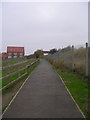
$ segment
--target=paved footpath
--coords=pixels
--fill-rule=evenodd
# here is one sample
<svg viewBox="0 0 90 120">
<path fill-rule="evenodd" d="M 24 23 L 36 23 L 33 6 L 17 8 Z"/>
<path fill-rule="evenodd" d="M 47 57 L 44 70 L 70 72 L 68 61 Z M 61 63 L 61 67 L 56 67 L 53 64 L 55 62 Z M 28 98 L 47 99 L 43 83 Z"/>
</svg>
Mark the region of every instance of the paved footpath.
<svg viewBox="0 0 90 120">
<path fill-rule="evenodd" d="M 30 78 L 27 81 L 19 93 L 14 100 L 5 113 L 3 117 L 4 118 L 83 118 L 82 114 L 80 112 L 71 98 L 69 94 L 65 88 L 62 82 L 59 77 L 54 71 L 51 66 L 47 61 L 41 60 L 40 64 L 35 70 L 32 74 Z"/>
</svg>

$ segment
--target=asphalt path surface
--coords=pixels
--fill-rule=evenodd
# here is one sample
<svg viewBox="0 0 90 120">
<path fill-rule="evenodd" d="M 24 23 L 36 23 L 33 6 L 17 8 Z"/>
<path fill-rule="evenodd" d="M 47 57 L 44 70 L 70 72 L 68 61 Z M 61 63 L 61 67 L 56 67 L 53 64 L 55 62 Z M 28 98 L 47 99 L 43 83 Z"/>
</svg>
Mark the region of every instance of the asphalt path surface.
<svg viewBox="0 0 90 120">
<path fill-rule="evenodd" d="M 6 111 L 3 116 L 3 118 L 83 118 L 82 114 L 81 113 L 78 109 L 76 105 L 73 101 L 71 97 L 67 91 L 59 77 L 52 68 L 51 66 L 47 61 L 41 60 L 40 64 L 34 71 L 31 76 L 27 81 L 22 88 L 19 93 Z"/>
</svg>

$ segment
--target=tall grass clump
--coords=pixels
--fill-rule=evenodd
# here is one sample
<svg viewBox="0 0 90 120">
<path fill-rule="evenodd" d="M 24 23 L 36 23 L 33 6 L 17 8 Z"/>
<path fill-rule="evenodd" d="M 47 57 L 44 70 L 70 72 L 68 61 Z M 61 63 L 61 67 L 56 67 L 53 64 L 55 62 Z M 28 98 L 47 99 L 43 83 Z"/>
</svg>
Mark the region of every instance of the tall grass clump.
<svg viewBox="0 0 90 120">
<path fill-rule="evenodd" d="M 64 61 L 62 60 L 55 60 L 51 58 L 46 58 L 50 64 L 51 64 L 56 68 L 62 70 L 60 71 L 65 71 Z"/>
<path fill-rule="evenodd" d="M 84 76 L 85 76 L 86 72 L 86 48 L 83 47 L 77 48 L 74 47 L 74 51 L 73 52 L 75 53 L 72 54 L 72 48 L 69 46 L 65 48 L 61 50 L 60 50 L 53 54 L 49 54 L 47 57 L 48 61 L 57 68 L 61 69 L 62 71 L 66 69 L 69 71 L 72 71 L 72 64 L 73 66 L 72 61 L 72 55 L 75 57 L 73 57 L 74 67 L 74 72 L 76 72 Z"/>
<path fill-rule="evenodd" d="M 65 70 L 64 61 L 57 60 L 53 60 L 53 64 L 57 69 L 61 69 L 61 71 L 64 71 Z"/>
<path fill-rule="evenodd" d="M 86 61 L 86 49 L 82 47 L 78 49 L 75 49 L 74 52 L 74 59 L 75 67 L 75 71 L 83 75 L 85 75 L 85 71 Z"/>
</svg>

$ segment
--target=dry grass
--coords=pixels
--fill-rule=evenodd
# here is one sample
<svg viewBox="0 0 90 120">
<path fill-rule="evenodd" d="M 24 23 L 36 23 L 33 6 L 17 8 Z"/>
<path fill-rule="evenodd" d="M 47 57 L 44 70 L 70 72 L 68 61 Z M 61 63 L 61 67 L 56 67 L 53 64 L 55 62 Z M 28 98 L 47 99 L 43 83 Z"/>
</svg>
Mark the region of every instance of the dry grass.
<svg viewBox="0 0 90 120">
<path fill-rule="evenodd" d="M 55 66 L 56 68 L 60 68 L 62 71 L 66 68 L 65 67 L 71 70 L 72 70 L 72 50 L 70 49 L 66 51 L 63 50 L 63 52 L 61 52 L 59 58 L 56 57 L 56 59 L 50 58 L 51 57 L 48 58 L 49 62 Z M 84 48 L 80 48 L 78 49 L 74 49 L 74 63 L 75 71 L 81 74 L 85 75 L 86 63 L 86 49 Z"/>
<path fill-rule="evenodd" d="M 64 61 L 62 61 L 56 60 L 58 61 L 54 60 L 53 63 L 53 64 L 56 68 L 60 68 L 63 72 L 65 68 L 64 65 Z"/>
</svg>

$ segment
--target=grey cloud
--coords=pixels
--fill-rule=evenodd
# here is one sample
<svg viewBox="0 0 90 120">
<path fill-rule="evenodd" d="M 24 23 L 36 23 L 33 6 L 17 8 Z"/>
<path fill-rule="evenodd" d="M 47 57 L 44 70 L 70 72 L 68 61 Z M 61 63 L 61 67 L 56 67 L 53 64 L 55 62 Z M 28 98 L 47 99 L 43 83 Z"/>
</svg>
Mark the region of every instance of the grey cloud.
<svg viewBox="0 0 90 120">
<path fill-rule="evenodd" d="M 33 53 L 36 49 L 41 48 L 45 50 L 47 50 L 54 47 L 58 48 L 73 44 L 77 45 L 80 44 L 84 44 L 87 40 L 88 42 L 88 3 L 3 3 L 3 51 L 5 51 L 7 46 L 10 45 L 25 46 L 26 54 L 28 54 Z"/>
</svg>

